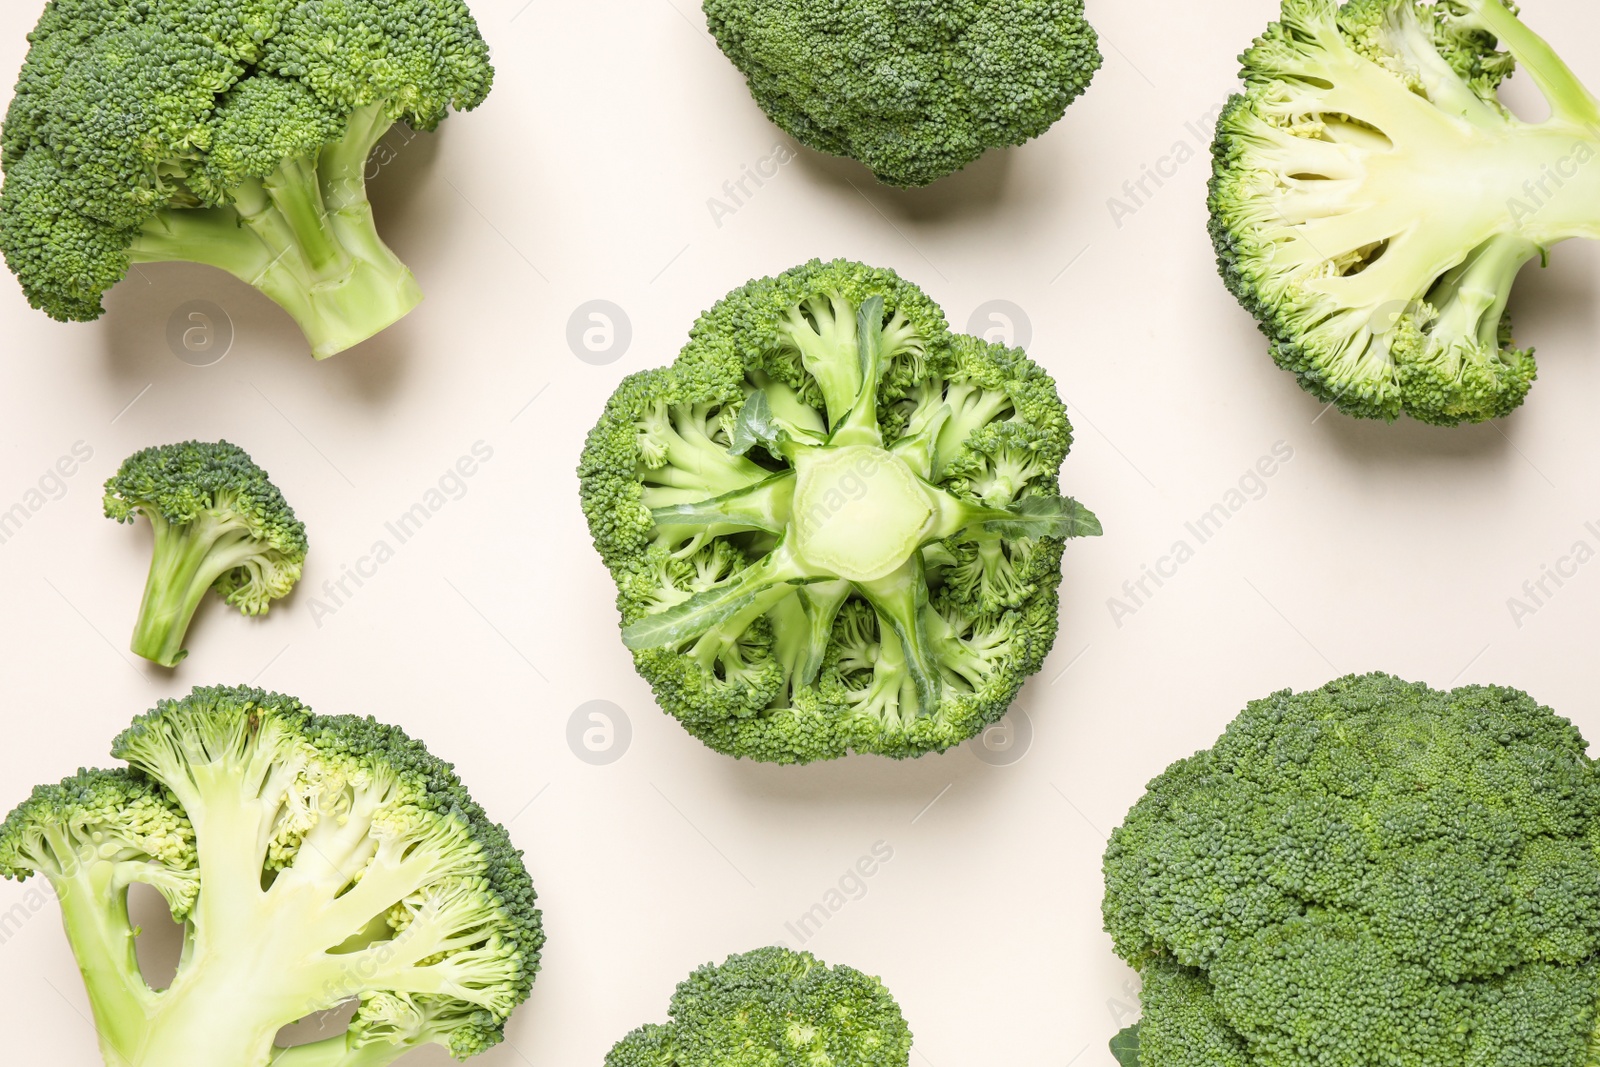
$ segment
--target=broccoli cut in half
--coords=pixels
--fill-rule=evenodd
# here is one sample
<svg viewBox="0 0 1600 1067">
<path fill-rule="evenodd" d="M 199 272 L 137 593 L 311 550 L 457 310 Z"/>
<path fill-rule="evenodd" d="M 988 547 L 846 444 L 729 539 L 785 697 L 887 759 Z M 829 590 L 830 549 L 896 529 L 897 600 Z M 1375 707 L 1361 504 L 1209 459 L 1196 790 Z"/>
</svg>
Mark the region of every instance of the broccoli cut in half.
<svg viewBox="0 0 1600 1067">
<path fill-rule="evenodd" d="M 1521 405 L 1537 373 L 1531 350 L 1516 348 L 1505 308 L 1521 267 L 1569 237 L 1600 237 L 1600 106 L 1551 48 L 1497 0 L 1350 0 L 1284 0 L 1281 18 L 1242 56 L 1245 91 L 1232 99 L 1219 121 L 1210 194 L 1211 229 L 1224 281 L 1267 334 L 1274 359 L 1315 396 L 1353 416 L 1393 420 L 1402 414 L 1440 426 L 1499 418 Z M 1520 62 L 1552 107 L 1550 118 L 1533 124 L 1516 118 L 1498 101 L 1497 88 Z"/>
<path fill-rule="evenodd" d="M 273 601 L 287 595 L 299 580 L 307 551 L 305 529 L 276 486 L 242 449 L 223 440 L 215 443 L 191 441 L 144 449 L 129 457 L 105 484 L 104 510 L 107 517 L 129 524 L 140 514 L 149 520 L 154 534 L 152 561 L 131 645 L 132 652 L 164 666 L 173 667 L 187 655 L 184 646 L 188 627 L 207 589 L 214 589 L 247 617 L 265 614 Z"/>
<path fill-rule="evenodd" d="M 916 287 L 888 271 L 841 260 L 811 263 L 737 289 L 701 317 L 674 365 L 633 375 L 620 384 L 589 437 L 580 468 L 582 501 L 598 551 L 618 584 L 624 641 L 664 708 L 706 744 L 724 753 L 784 764 L 834 758 L 853 750 L 902 757 L 948 749 L 1000 718 L 1049 651 L 1056 632 L 1060 560 L 1065 538 L 1101 532 L 1092 513 L 1059 494 L 1057 476 L 1072 439 L 1066 411 L 1049 376 L 1020 351 L 949 333 L 941 310 Z"/>
<path fill-rule="evenodd" d="M 921 187 L 975 162 L 988 149 L 1021 144 L 1046 132 L 1085 90 L 1102 63 L 1096 33 L 1085 19 L 1082 0 L 876 0 L 821 4 L 798 0 L 703 0 L 710 31 L 745 79 L 756 102 L 774 123 L 802 143 L 821 152 L 857 159 L 887 185 Z"/>
<path fill-rule="evenodd" d="M 472 109 L 484 99 L 494 78 L 486 46 L 464 0 L 50 0 L 36 28 L 0 137 L 5 183 L 0 193 L 0 247 L 31 304 L 61 321 L 89 321 L 103 315 L 102 295 L 136 264 L 185 260 L 220 268 L 264 293 L 294 318 L 320 360 L 359 343 L 403 318 L 423 298 L 414 277 L 379 236 L 367 195 L 368 157 L 394 122 L 430 131 L 453 109 Z"/>
<path fill-rule="evenodd" d="M 1112 1043 L 1123 1067 L 1464 1067 L 1588 1067 L 1600 1045 L 1600 773 L 1576 727 L 1514 688 L 1470 686 L 1443 692 L 1381 674 L 1345 677 L 1309 693 L 1280 692 L 1249 704 L 1211 749 L 1179 761 L 1154 780 L 1111 838 L 1105 856 L 1104 919 L 1118 953 L 1142 974 L 1142 1020 Z"/>
<path fill-rule="evenodd" d="M 213 687 L 160 703 L 115 740 L 112 752 L 128 769 L 83 771 L 58 785 L 41 786 L 0 825 L 0 873 L 12 878 L 46 875 L 60 900 L 66 931 L 84 978 L 106 1067 L 380 1067 L 425 1044 L 439 1044 L 463 1060 L 500 1042 L 509 1014 L 528 997 L 544 938 L 531 880 L 503 828 L 490 822 L 447 765 L 399 730 L 367 718 L 317 716 L 294 698 L 248 688 Z M 153 990 L 138 970 L 126 894 L 134 882 L 155 887 L 185 929 L 183 957 L 169 987 Z M 310 1044 L 276 1048 L 279 1028 L 352 999 L 359 1004 L 346 1032 Z"/>
<path fill-rule="evenodd" d="M 668 1023 L 643 1025 L 618 1042 L 604 1060 L 604 1067 L 907 1067 L 913 1038 L 896 1001 L 881 980 L 846 966 L 829 966 L 809 953 L 769 947 L 730 957 L 721 965 L 704 964 L 678 986 L 670 1002 Z"/>
</svg>

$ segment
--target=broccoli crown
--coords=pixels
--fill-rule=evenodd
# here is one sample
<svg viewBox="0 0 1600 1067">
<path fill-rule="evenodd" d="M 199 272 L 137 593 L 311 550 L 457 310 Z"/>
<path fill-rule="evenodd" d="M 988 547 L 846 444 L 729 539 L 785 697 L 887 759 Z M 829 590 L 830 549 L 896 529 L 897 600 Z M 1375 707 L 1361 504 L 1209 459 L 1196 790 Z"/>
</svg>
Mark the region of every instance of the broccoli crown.
<svg viewBox="0 0 1600 1067">
<path fill-rule="evenodd" d="M 719 752 L 777 762 L 802 762 L 860 751 L 903 757 L 957 745 L 1003 715 L 1027 677 L 1038 670 L 1055 637 L 1061 552 L 1065 538 L 1100 532 L 1094 516 L 1059 493 L 1057 474 L 1072 439 L 1066 412 L 1048 375 L 1019 351 L 948 333 L 942 311 L 919 289 L 890 272 L 843 261 L 814 262 L 736 290 L 702 316 L 674 365 L 633 375 L 620 385 L 588 440 L 580 468 L 583 506 L 599 553 L 617 582 L 624 640 L 663 707 Z"/>
<path fill-rule="evenodd" d="M 855 158 L 892 186 L 922 186 L 968 165 L 990 148 L 1021 144 L 1047 131 L 1087 86 L 1102 62 L 1096 35 L 1084 17 L 1082 0 L 877 0 L 845 4 L 817 4 L 796 0 L 703 0 L 710 30 L 728 57 L 746 77 L 754 99 L 777 125 L 806 145 L 823 152 Z"/>
<path fill-rule="evenodd" d="M 1281 692 L 1248 705 L 1212 748 L 1175 764 L 1155 780 L 1111 839 L 1105 858 L 1105 921 L 1119 954 L 1143 974 L 1143 1018 L 1133 1038 L 1142 1067 L 1355 1067 L 1381 1061 L 1433 1067 L 1491 1063 L 1519 1067 L 1583 1067 L 1595 1028 L 1600 976 L 1600 778 L 1575 727 L 1513 688 L 1470 686 L 1444 693 L 1380 674 L 1346 677 L 1310 693 Z"/>
<path fill-rule="evenodd" d="M 507 1017 L 529 994 L 544 938 L 531 880 L 503 828 L 490 822 L 447 765 L 396 728 L 353 716 L 319 717 L 294 698 L 243 687 L 211 687 L 157 705 L 114 740 L 113 752 L 130 770 L 83 772 L 57 786 L 41 787 L 0 826 L 0 871 L 14 878 L 43 872 L 56 887 L 103 1038 L 132 1067 L 238 1064 L 244 1067 L 385 1063 L 411 1047 L 436 1042 L 461 1059 L 499 1043 Z M 149 881 L 165 894 L 191 945 L 170 988 L 158 994 L 147 987 L 134 962 L 125 893 L 131 881 Z M 272 1048 L 278 1028 L 354 997 L 360 1004 L 346 1034 L 288 1051 Z"/>
<path fill-rule="evenodd" d="M 240 189 L 252 179 L 266 179 L 286 163 L 352 136 L 370 150 L 369 118 L 348 129 L 352 117 L 371 110 L 385 119 L 377 133 L 397 119 L 430 130 L 452 109 L 474 108 L 488 93 L 493 78 L 486 47 L 463 0 L 50 0 L 34 32 L 0 139 L 6 182 L 0 197 L 0 246 L 33 305 L 62 320 L 89 320 L 102 314 L 101 294 L 127 271 L 131 261 L 183 257 L 213 263 L 206 241 L 195 239 L 189 257 L 139 252 L 145 229 L 187 209 L 240 205 L 253 218 L 260 210 Z M 210 248 L 236 247 L 214 264 L 248 277 L 272 257 L 245 265 L 240 247 L 219 237 Z"/>
<path fill-rule="evenodd" d="M 1496 0 L 1284 0 L 1281 17 L 1242 55 L 1244 91 L 1232 99 L 1219 120 L 1210 193 L 1211 229 L 1223 279 L 1268 336 L 1273 357 L 1312 394 L 1352 415 L 1393 420 L 1402 414 L 1447 426 L 1501 417 L 1522 403 L 1537 373 L 1531 350 L 1515 347 L 1506 306 L 1519 268 L 1564 238 L 1600 236 L 1600 182 L 1585 165 L 1600 152 L 1597 103 L 1547 46 Z M 1495 92 L 1521 59 L 1552 105 L 1552 117 L 1538 124 L 1520 121 L 1501 105 Z"/>
<path fill-rule="evenodd" d="M 881 980 L 843 965 L 830 967 L 809 953 L 769 947 L 730 957 L 721 965 L 704 964 L 678 986 L 670 1002 L 668 1024 L 648 1024 L 628 1034 L 606 1057 L 605 1067 L 906 1067 L 913 1038 L 897 1003 Z"/>
<path fill-rule="evenodd" d="M 106 516 L 122 523 L 132 523 L 138 514 L 173 527 L 188 526 L 208 520 L 238 527 L 288 561 L 303 561 L 308 550 L 305 529 L 277 487 L 243 449 L 224 440 L 213 443 L 194 440 L 143 449 L 128 457 L 105 485 L 104 509 Z"/>
</svg>

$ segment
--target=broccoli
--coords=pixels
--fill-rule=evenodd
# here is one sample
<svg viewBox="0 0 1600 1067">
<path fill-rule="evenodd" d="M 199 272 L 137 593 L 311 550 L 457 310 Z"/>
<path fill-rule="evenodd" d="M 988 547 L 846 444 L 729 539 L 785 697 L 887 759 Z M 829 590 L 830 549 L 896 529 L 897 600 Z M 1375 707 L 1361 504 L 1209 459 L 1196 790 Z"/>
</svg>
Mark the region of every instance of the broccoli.
<svg viewBox="0 0 1600 1067">
<path fill-rule="evenodd" d="M 1142 974 L 1143 1019 L 1113 1046 L 1131 1067 L 1360 1067 L 1381 1063 L 1426 1067 L 1581 1067 L 1593 1063 L 1600 985 L 1600 776 L 1576 727 L 1514 688 L 1468 686 L 1444 693 L 1382 674 L 1345 677 L 1313 692 L 1276 694 L 1248 705 L 1212 748 L 1175 763 L 1154 781 L 1111 838 L 1105 857 L 1104 919 L 1118 953 Z"/>
<path fill-rule="evenodd" d="M 103 315 L 102 295 L 136 263 L 187 261 L 217 266 L 263 292 L 295 318 L 319 360 L 359 343 L 405 316 L 422 298 L 413 276 L 378 236 L 366 191 L 368 155 L 395 121 L 433 130 L 452 108 L 471 109 L 488 94 L 493 76 L 486 46 L 463 0 L 50 0 L 37 25 L 0 138 L 6 184 L 0 194 L 0 247 L 31 304 L 61 321 L 89 321 Z"/>
<path fill-rule="evenodd" d="M 1349 0 L 1283 0 L 1282 17 L 1242 56 L 1245 91 L 1231 100 L 1219 122 L 1210 194 L 1211 228 L 1223 279 L 1269 337 L 1273 355 L 1310 393 L 1354 416 L 1395 420 L 1401 413 L 1440 426 L 1498 418 L 1520 406 L 1536 374 L 1532 350 L 1516 348 L 1505 308 L 1520 267 L 1569 237 L 1600 237 L 1600 169 L 1588 166 L 1600 153 L 1600 106 L 1555 53 L 1497 0 Z M 1496 89 L 1521 61 L 1553 109 L 1545 122 L 1521 122 L 1499 103 Z"/>
<path fill-rule="evenodd" d="M 617 582 L 625 643 L 663 706 L 706 744 L 721 752 L 784 764 L 832 758 L 854 751 L 906 757 L 959 744 L 1002 716 L 1027 677 L 1039 669 L 1054 640 L 1063 539 L 1101 532 L 1093 514 L 1058 493 L 1057 472 L 1071 444 L 1071 429 L 1052 379 L 1021 352 L 948 332 L 942 311 L 917 288 L 889 271 L 841 260 L 813 263 L 738 288 L 700 318 L 676 364 L 625 378 L 589 436 L 580 467 L 582 502 L 599 554 Z"/>
<path fill-rule="evenodd" d="M 499 1043 L 507 1017 L 529 994 L 544 937 L 531 880 L 503 828 L 490 822 L 447 765 L 396 728 L 353 716 L 319 717 L 292 697 L 247 688 L 211 687 L 160 703 L 114 740 L 112 752 L 128 769 L 83 771 L 59 784 L 39 787 L 0 824 L 0 874 L 19 879 L 43 873 L 60 899 L 67 935 L 82 970 L 107 1067 L 380 1067 L 423 1044 L 440 1044 L 462 1059 Z M 134 882 L 155 887 L 185 930 L 183 957 L 170 987 L 153 991 L 138 971 L 126 895 Z M 360 1002 L 346 1034 L 283 1050 L 273 1046 L 279 1028 L 352 999 Z"/>
<path fill-rule="evenodd" d="M 189 624 L 206 590 L 213 588 L 246 616 L 265 615 L 273 600 L 285 597 L 299 580 L 307 551 L 306 530 L 277 488 L 241 448 L 226 442 L 187 442 L 144 449 L 129 457 L 105 484 L 105 516 L 129 524 L 141 513 L 150 521 L 154 535 L 152 561 L 132 641 L 132 652 L 164 666 L 174 666 L 188 654 L 183 648 Z"/>
<path fill-rule="evenodd" d="M 809 953 L 769 947 L 730 957 L 721 965 L 705 964 L 678 986 L 669 1004 L 670 1023 L 644 1025 L 629 1034 L 608 1053 L 603 1067 L 907 1067 L 912 1036 L 896 1001 L 881 980 L 845 966 L 830 967 Z"/>
<path fill-rule="evenodd" d="M 893 0 L 824 4 L 793 0 L 703 0 L 710 30 L 732 63 L 746 76 L 752 96 L 774 123 L 801 142 L 821 152 L 857 159 L 888 185 L 921 187 L 968 165 L 990 148 L 1021 144 L 1047 131 L 1086 88 L 1102 62 L 1096 34 L 1084 18 L 1083 0 Z"/>
</svg>

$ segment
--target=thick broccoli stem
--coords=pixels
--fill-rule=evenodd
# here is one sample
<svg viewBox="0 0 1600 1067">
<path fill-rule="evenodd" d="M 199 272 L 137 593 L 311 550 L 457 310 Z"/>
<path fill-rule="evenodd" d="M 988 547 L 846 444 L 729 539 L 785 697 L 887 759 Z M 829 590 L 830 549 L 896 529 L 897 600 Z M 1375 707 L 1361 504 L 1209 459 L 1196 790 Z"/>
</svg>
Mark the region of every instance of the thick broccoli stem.
<svg viewBox="0 0 1600 1067">
<path fill-rule="evenodd" d="M 61 906 L 64 926 L 85 984 L 103 1056 L 109 1067 L 127 1065 L 144 1037 L 156 998 L 141 976 L 135 953 L 135 938 L 127 912 L 125 887 L 119 885 L 114 865 L 86 858 L 94 849 L 93 843 L 68 841 L 59 827 L 49 831 L 56 853 L 67 856 L 71 869 L 48 874 Z"/>
<path fill-rule="evenodd" d="M 353 113 L 344 139 L 312 155 L 289 160 L 264 179 L 247 181 L 233 191 L 233 204 L 225 208 L 164 210 L 147 223 L 130 247 L 131 262 L 195 261 L 225 270 L 266 294 L 287 311 L 303 330 L 317 359 L 326 358 L 370 338 L 410 312 L 423 299 L 413 275 L 379 237 L 365 187 L 365 160 L 390 123 L 382 105 L 374 104 Z"/>
<path fill-rule="evenodd" d="M 928 606 L 927 578 L 921 554 L 916 552 L 903 566 L 888 576 L 874 581 L 857 583 L 859 589 L 903 647 L 906 667 L 915 686 L 920 713 L 930 714 L 939 706 L 942 684 L 938 658 L 929 639 L 925 610 Z"/>
<path fill-rule="evenodd" d="M 221 575 L 239 566 L 261 550 L 246 529 L 223 517 L 207 512 L 189 524 L 173 524 L 153 510 L 149 515 L 154 532 L 152 560 L 130 648 L 134 653 L 164 666 L 175 666 L 186 654 L 183 648 L 187 630 L 202 598 Z"/>
</svg>

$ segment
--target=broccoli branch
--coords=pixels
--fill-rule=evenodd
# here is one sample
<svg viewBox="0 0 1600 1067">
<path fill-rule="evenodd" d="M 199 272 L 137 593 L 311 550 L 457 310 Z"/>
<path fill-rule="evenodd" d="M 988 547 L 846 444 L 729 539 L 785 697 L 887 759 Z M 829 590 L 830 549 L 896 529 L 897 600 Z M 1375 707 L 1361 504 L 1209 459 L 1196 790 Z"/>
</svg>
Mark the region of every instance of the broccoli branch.
<svg viewBox="0 0 1600 1067">
<path fill-rule="evenodd" d="M 215 208 L 170 208 L 154 215 L 130 245 L 130 262 L 197 262 L 223 269 L 266 294 L 286 310 L 304 330 L 317 359 L 327 358 L 376 334 L 412 310 L 423 298 L 412 274 L 379 237 L 364 183 L 366 160 L 377 141 L 393 122 L 380 102 L 353 112 L 344 138 L 314 154 L 289 160 L 263 179 L 246 181 L 233 191 L 232 205 Z"/>
</svg>

